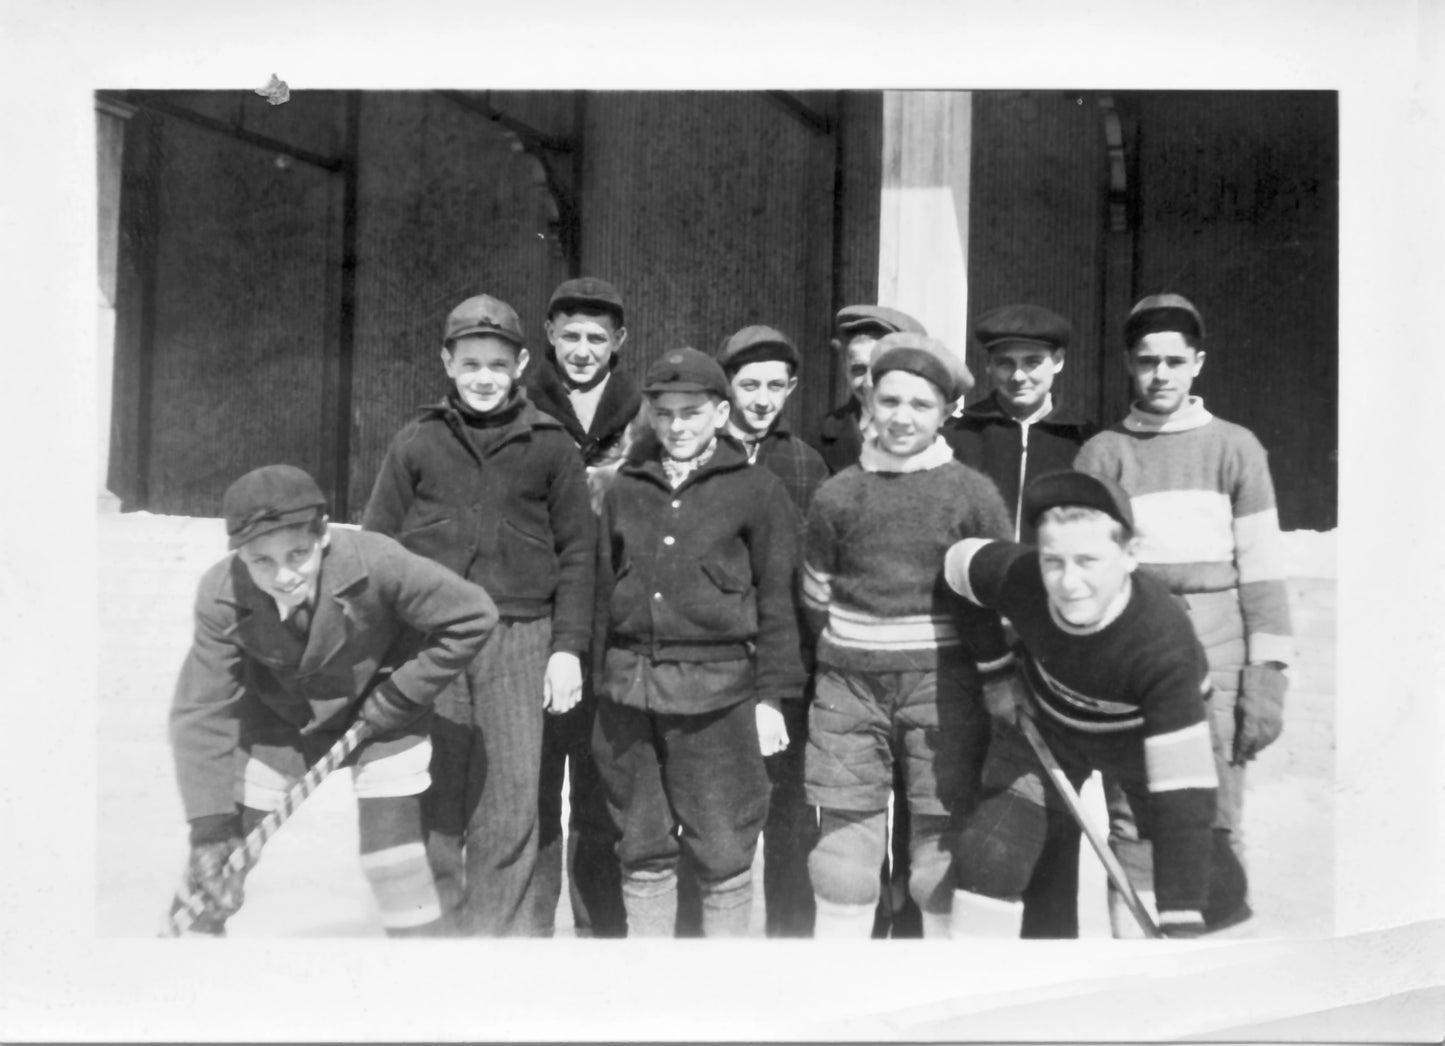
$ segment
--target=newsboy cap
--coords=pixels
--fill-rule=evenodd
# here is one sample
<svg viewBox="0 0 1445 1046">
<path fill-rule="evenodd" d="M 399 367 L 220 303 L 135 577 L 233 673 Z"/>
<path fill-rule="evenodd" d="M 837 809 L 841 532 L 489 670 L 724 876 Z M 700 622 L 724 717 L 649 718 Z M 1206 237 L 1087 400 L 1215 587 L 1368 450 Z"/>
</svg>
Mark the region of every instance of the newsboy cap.
<svg viewBox="0 0 1445 1046">
<path fill-rule="evenodd" d="M 900 332 L 927 333 L 924 325 L 911 316 L 899 310 L 879 305 L 862 304 L 846 306 L 838 312 L 835 323 L 837 331 L 850 332 L 872 328 L 882 330 L 887 333 Z"/>
<path fill-rule="evenodd" d="M 985 350 L 1005 347 L 1010 344 L 1021 343 L 1040 345 L 1052 350 L 1060 350 L 1069 347 L 1073 332 L 1071 326 L 1065 318 L 1047 308 L 1030 304 L 1013 304 L 993 309 L 979 317 L 974 326 L 975 335 Z"/>
<path fill-rule="evenodd" d="M 228 536 L 228 547 L 233 550 L 262 535 L 281 528 L 310 522 L 326 512 L 326 498 L 310 475 L 298 467 L 284 464 L 262 466 L 247 473 L 232 483 L 223 496 L 222 511 Z"/>
<path fill-rule="evenodd" d="M 484 294 L 466 299 L 452 310 L 447 319 L 444 334 L 444 345 L 449 346 L 454 339 L 469 335 L 492 335 L 500 337 L 520 348 L 525 345 L 525 336 L 517 313 L 511 306 L 492 296 Z"/>
<path fill-rule="evenodd" d="M 601 310 L 615 315 L 619 325 L 624 322 L 625 316 L 623 301 L 615 286 L 597 277 L 581 277 L 564 281 L 554 290 L 547 307 L 547 318 L 559 311 L 569 311 L 585 306 Z"/>
<path fill-rule="evenodd" d="M 879 340 L 873 348 L 870 360 L 870 371 L 875 384 L 889 370 L 903 370 L 925 378 L 938 387 L 946 400 L 951 402 L 960 398 L 974 386 L 974 380 L 966 365 L 940 340 L 915 332 L 900 332 L 890 334 Z"/>
<path fill-rule="evenodd" d="M 1141 338 L 1152 333 L 1171 331 L 1186 334 L 1202 341 L 1205 331 L 1202 317 L 1194 305 L 1180 294 L 1164 293 L 1145 297 L 1133 306 L 1125 323 L 1124 338 L 1126 347 L 1131 347 Z"/>
<path fill-rule="evenodd" d="M 738 368 L 747 364 L 767 360 L 778 360 L 792 365 L 795 370 L 800 366 L 800 359 L 797 349 L 786 336 L 774 328 L 763 325 L 751 325 L 736 332 L 723 343 L 715 357 L 718 363 L 725 371 L 730 368 Z"/>
<path fill-rule="evenodd" d="M 1132 535 L 1134 528 L 1134 520 L 1129 496 L 1115 481 L 1095 474 L 1070 470 L 1060 470 L 1042 474 L 1026 486 L 1022 500 L 1022 515 L 1030 526 L 1036 526 L 1038 518 L 1048 509 L 1061 506 L 1082 506 L 1102 511 L 1126 527 Z"/>
<path fill-rule="evenodd" d="M 685 347 L 667 351 L 648 368 L 643 381 L 643 392 L 650 395 L 667 392 L 698 392 L 714 394 L 725 399 L 728 395 L 728 381 L 721 367 L 716 360 L 695 348 Z"/>
</svg>

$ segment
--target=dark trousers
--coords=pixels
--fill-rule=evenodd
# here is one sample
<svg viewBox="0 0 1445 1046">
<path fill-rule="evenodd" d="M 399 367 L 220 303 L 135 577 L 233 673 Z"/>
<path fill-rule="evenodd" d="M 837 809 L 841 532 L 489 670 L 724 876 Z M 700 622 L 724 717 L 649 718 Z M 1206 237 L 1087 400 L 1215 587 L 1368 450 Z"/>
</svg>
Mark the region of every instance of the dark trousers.
<svg viewBox="0 0 1445 1046">
<path fill-rule="evenodd" d="M 566 714 L 546 716 L 544 721 L 539 788 L 539 850 L 535 885 L 538 931 L 542 936 L 553 936 L 565 862 L 575 931 L 578 936 L 622 937 L 626 929 L 616 851 L 617 833 L 608 814 L 605 789 L 591 751 L 591 736 L 597 703 L 589 685 L 581 702 Z M 564 839 L 563 812 L 564 773 L 570 813 Z"/>
<path fill-rule="evenodd" d="M 704 889 L 750 871 L 767 812 L 769 785 L 759 748 L 753 702 L 746 701 L 719 711 L 695 715 L 652 713 L 602 698 L 598 704 L 593 736 L 594 755 L 606 788 L 609 811 L 620 832 L 618 855 L 623 874 L 673 871 L 685 851 Z"/>
<path fill-rule="evenodd" d="M 806 701 L 783 701 L 782 708 L 790 743 L 785 750 L 765 759 L 771 790 L 767 821 L 763 829 L 765 920 L 766 934 L 771 937 L 812 937 L 815 913 L 815 901 L 808 869 L 808 856 L 820 836 L 817 809 L 808 804 L 805 793 L 805 758 L 808 708 Z"/>
</svg>

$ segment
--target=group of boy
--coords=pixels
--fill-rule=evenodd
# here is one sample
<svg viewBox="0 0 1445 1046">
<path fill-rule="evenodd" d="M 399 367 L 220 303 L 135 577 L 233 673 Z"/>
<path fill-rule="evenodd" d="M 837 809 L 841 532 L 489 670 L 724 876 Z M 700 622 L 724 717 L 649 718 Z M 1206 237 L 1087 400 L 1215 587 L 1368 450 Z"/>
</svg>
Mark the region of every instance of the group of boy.
<svg viewBox="0 0 1445 1046">
<path fill-rule="evenodd" d="M 358 531 L 327 527 L 324 498 L 301 470 L 270 465 L 236 481 L 222 506 L 234 555 L 210 570 L 198 596 L 196 641 L 177 690 L 171 728 L 192 842 L 189 882 L 209 906 L 197 929 L 218 934 L 241 901 L 241 877 L 222 874 L 225 853 L 357 716 L 370 733 L 353 762 L 365 868 L 389 934 L 552 935 L 565 865 L 578 935 L 672 936 L 690 919 L 678 885 L 696 887 L 696 928 L 705 936 L 744 936 L 752 923 L 754 858 L 761 838 L 769 936 L 1076 936 L 1079 835 L 1017 734 L 1020 716 L 1034 717 L 1078 785 L 1092 768 L 1106 772 L 1114 842 L 1169 933 L 1201 932 L 1206 915 L 1242 917 L 1208 898 L 1210 855 L 1238 843 L 1242 764 L 1277 736 L 1287 635 L 1271 488 L 1257 440 L 1209 416 L 1187 390 L 1203 359 L 1199 313 L 1176 295 L 1144 300 L 1131 314 L 1127 360 L 1139 399 L 1126 423 L 1100 435 L 1056 409 L 1051 390 L 1072 333 L 1061 316 L 1028 304 L 990 311 L 974 328 L 988 356 L 994 395 L 961 410 L 974 380 L 960 357 L 903 312 L 871 304 L 841 310 L 834 339 L 854 395 L 824 420 L 816 449 L 789 432 L 781 412 L 799 380 L 801 354 L 781 330 L 750 325 L 707 354 L 688 347 L 662 352 L 638 384 L 616 366 L 626 333 L 623 299 L 609 283 L 590 277 L 563 282 L 547 305 L 545 355 L 533 358 L 515 310 L 486 294 L 467 299 L 446 320 L 441 357 L 451 388 L 392 440 Z M 1221 618 L 1231 597 L 1241 626 L 1201 648 L 1191 623 Z M 1158 455 L 1152 436 L 1190 432 L 1190 447 Z M 1218 697 L 1232 681 L 1239 699 L 1223 712 Z"/>
</svg>

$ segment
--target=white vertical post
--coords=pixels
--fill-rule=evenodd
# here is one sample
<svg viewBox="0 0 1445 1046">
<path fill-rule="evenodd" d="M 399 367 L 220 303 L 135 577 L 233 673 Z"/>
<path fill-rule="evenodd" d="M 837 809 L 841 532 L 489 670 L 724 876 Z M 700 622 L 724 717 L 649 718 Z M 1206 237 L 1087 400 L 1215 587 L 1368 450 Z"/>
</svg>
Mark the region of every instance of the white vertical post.
<svg viewBox="0 0 1445 1046">
<path fill-rule="evenodd" d="M 134 110 L 125 104 L 103 99 L 96 100 L 97 159 L 98 267 L 98 350 L 97 383 L 98 467 L 97 486 L 98 506 L 101 511 L 118 511 L 120 500 L 106 488 L 107 479 L 113 392 L 112 388 L 115 339 L 120 194 L 125 125 Z"/>
<path fill-rule="evenodd" d="M 888 91 L 883 96 L 883 169 L 880 234 L 879 301 L 913 315 L 963 359 L 967 348 L 967 277 L 971 135 L 971 92 L 962 91 Z"/>
</svg>

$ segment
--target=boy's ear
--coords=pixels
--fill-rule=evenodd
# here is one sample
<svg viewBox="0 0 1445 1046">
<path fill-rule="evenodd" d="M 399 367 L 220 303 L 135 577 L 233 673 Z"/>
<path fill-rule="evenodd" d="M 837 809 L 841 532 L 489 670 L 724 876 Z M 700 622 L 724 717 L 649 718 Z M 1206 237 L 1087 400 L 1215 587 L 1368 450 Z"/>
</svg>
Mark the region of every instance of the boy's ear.
<svg viewBox="0 0 1445 1046">
<path fill-rule="evenodd" d="M 1055 368 L 1055 373 L 1064 369 L 1065 359 L 1065 353 L 1063 349 L 1056 349 L 1053 353 Z"/>
<path fill-rule="evenodd" d="M 1205 352 L 1202 350 L 1196 350 L 1195 355 L 1195 360 L 1194 375 L 1196 378 L 1202 369 L 1205 359 Z"/>
<path fill-rule="evenodd" d="M 524 346 L 518 350 L 516 368 L 518 377 L 522 374 L 530 360 L 530 356 L 528 351 Z"/>
<path fill-rule="evenodd" d="M 450 350 L 448 346 L 445 343 L 440 350 L 440 354 L 444 367 L 450 368 L 452 358 Z"/>
<path fill-rule="evenodd" d="M 552 318 L 549 316 L 544 321 L 544 333 L 550 344 L 554 336 L 554 326 Z"/>
<path fill-rule="evenodd" d="M 628 331 L 626 327 L 618 327 L 616 331 L 616 343 L 613 349 L 614 353 L 620 350 L 626 340 Z"/>
<path fill-rule="evenodd" d="M 836 352 L 841 351 L 843 347 L 842 341 L 838 337 L 833 337 L 830 341 L 831 348 Z"/>
<path fill-rule="evenodd" d="M 730 416 L 731 410 L 731 403 L 729 399 L 723 398 L 718 399 L 718 415 L 717 422 L 718 426 L 724 425 Z"/>
</svg>

